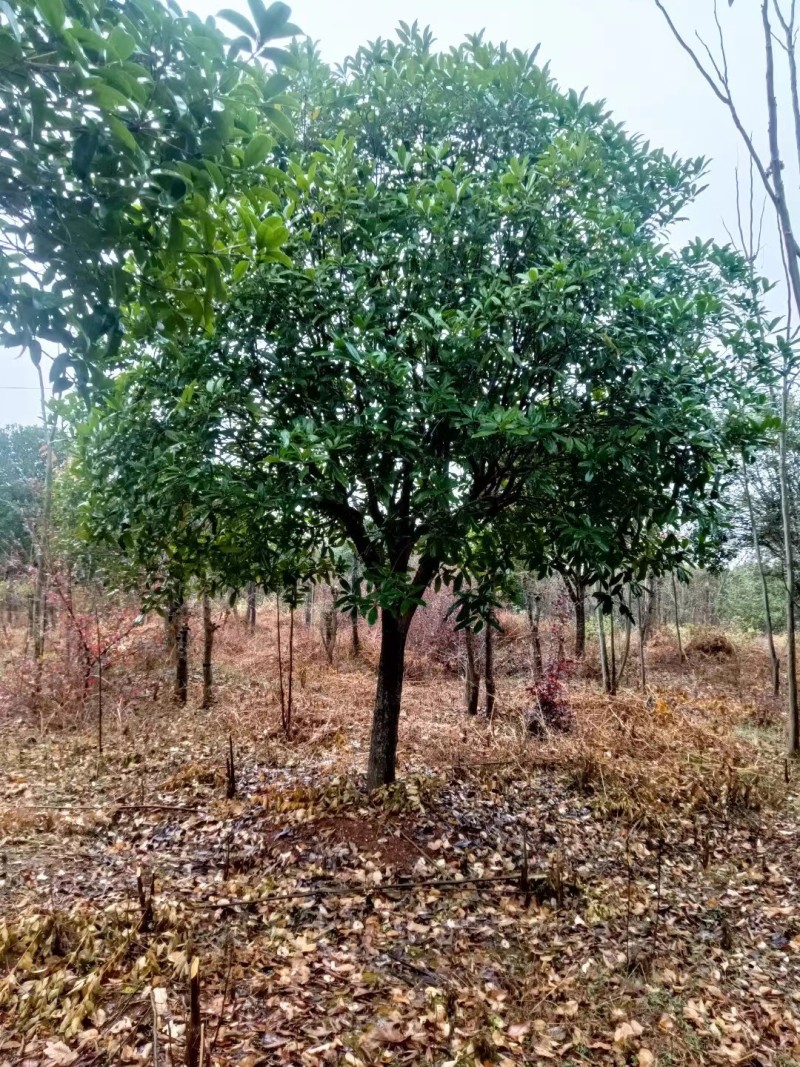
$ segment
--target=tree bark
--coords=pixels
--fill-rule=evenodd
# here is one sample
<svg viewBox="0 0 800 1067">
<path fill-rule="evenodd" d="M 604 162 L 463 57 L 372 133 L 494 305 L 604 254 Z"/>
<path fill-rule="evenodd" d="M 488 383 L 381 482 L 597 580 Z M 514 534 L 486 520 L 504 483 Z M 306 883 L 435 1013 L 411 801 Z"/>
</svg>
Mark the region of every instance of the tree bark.
<svg viewBox="0 0 800 1067">
<path fill-rule="evenodd" d="M 641 687 L 643 694 L 646 690 L 646 670 L 645 647 L 645 625 L 643 607 L 644 591 L 640 589 L 638 600 L 638 625 L 639 647 L 639 658 Z"/>
<path fill-rule="evenodd" d="M 475 633 L 470 629 L 465 629 L 466 667 L 465 692 L 467 714 L 474 716 L 478 714 L 479 695 L 479 676 L 477 668 L 477 660 L 475 646 Z"/>
<path fill-rule="evenodd" d="M 381 614 L 381 643 L 367 777 L 367 788 L 371 790 L 394 783 L 396 774 L 396 753 L 404 674 L 404 662 L 408 625 L 407 621 L 384 609 Z"/>
<path fill-rule="evenodd" d="M 617 684 L 621 681 L 625 670 L 630 653 L 632 622 L 632 592 L 629 586 L 628 597 L 628 613 L 625 620 L 625 634 L 622 657 L 617 674 Z"/>
<path fill-rule="evenodd" d="M 795 598 L 791 511 L 788 469 L 786 432 L 789 400 L 788 371 L 784 376 L 781 410 L 782 416 L 782 427 L 779 436 L 779 461 L 782 521 L 784 545 L 784 561 L 786 592 L 787 670 L 788 711 L 787 724 L 787 745 L 789 753 L 793 755 L 800 753 L 800 716 L 798 705 L 795 630 Z"/>
<path fill-rule="evenodd" d="M 486 707 L 486 716 L 490 721 L 493 716 L 496 699 L 495 674 L 494 669 L 494 627 L 492 623 L 493 616 L 490 610 L 485 629 L 485 660 L 484 664 Z"/>
<path fill-rule="evenodd" d="M 609 684 L 608 690 L 611 696 L 616 695 L 617 689 L 617 667 L 616 646 L 613 602 L 612 607 L 609 617 L 609 633 L 610 661 L 608 666 Z"/>
<path fill-rule="evenodd" d="M 598 636 L 598 644 L 603 688 L 606 693 L 610 693 L 611 689 L 608 658 L 608 653 L 606 641 L 604 618 L 601 604 L 599 602 L 596 609 Z"/>
<path fill-rule="evenodd" d="M 279 691 L 281 723 L 284 735 L 287 736 L 287 728 L 285 694 L 283 676 L 283 668 L 281 638 L 281 613 L 280 594 L 276 593 L 276 636 Z"/>
<path fill-rule="evenodd" d="M 209 596 L 204 594 L 202 603 L 203 619 L 203 686 L 201 708 L 206 709 L 210 708 L 212 703 L 213 677 L 212 657 L 214 637 L 216 627 L 212 620 L 211 603 Z"/>
<path fill-rule="evenodd" d="M 256 606 L 257 588 L 255 582 L 249 582 L 247 590 L 246 624 L 251 633 L 254 632 L 256 624 Z"/>
<path fill-rule="evenodd" d="M 761 548 L 750 491 L 746 460 L 743 452 L 742 459 L 743 487 L 751 526 L 755 556 L 761 584 L 765 615 L 765 622 L 772 674 L 773 695 L 777 697 L 779 693 L 780 683 L 780 667 L 775 645 L 768 586 L 762 558 Z"/>
<path fill-rule="evenodd" d="M 291 736 L 293 705 L 293 674 L 294 652 L 293 644 L 294 640 L 294 631 L 295 603 L 293 599 L 290 609 L 289 632 L 288 675 L 287 702 L 287 708 L 285 726 L 285 733 L 288 740 Z"/>
<path fill-rule="evenodd" d="M 188 697 L 188 648 L 189 628 L 187 607 L 185 603 L 181 605 L 178 621 L 176 659 L 175 697 L 181 704 L 186 704 Z"/>
<path fill-rule="evenodd" d="M 543 661 L 539 627 L 541 615 L 541 596 L 528 591 L 525 598 L 529 624 L 534 680 L 539 681 L 543 675 Z"/>
<path fill-rule="evenodd" d="M 353 657 L 357 658 L 361 652 L 359 625 L 359 614 L 357 608 L 351 609 L 351 652 Z M 360 572 L 357 559 L 355 559 L 351 572 L 351 588 L 354 593 L 360 593 Z"/>
<path fill-rule="evenodd" d="M 36 366 L 38 376 L 42 417 L 45 434 L 46 460 L 41 529 L 37 533 L 37 544 L 36 549 L 37 569 L 32 618 L 34 624 L 33 631 L 33 647 L 35 663 L 34 698 L 39 714 L 40 733 L 43 728 L 42 709 L 40 705 L 47 619 L 47 601 L 50 546 L 50 530 L 52 509 L 53 465 L 53 448 L 56 425 L 55 419 L 52 420 L 48 429 L 45 388 L 40 362 Z"/>
<path fill-rule="evenodd" d="M 585 657 L 586 641 L 585 588 L 579 584 L 575 595 L 573 599 L 575 618 L 575 655 L 576 659 L 582 659 Z"/>
<path fill-rule="evenodd" d="M 675 624 L 679 656 L 679 661 L 682 665 L 684 661 L 684 656 L 680 626 L 680 616 L 678 595 L 677 584 L 674 571 L 671 574 L 671 580 L 673 595 Z"/>
</svg>

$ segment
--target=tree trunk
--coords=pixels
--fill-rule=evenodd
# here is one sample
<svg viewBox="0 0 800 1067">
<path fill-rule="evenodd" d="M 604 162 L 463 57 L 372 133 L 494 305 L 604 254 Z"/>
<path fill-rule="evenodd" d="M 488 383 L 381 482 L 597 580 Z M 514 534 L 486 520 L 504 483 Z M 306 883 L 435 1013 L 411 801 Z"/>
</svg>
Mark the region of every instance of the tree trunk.
<svg viewBox="0 0 800 1067">
<path fill-rule="evenodd" d="M 381 614 L 381 646 L 377 677 L 377 686 L 375 699 L 367 776 L 367 789 L 372 790 L 395 782 L 397 741 L 404 672 L 404 662 L 408 623 L 384 609 Z"/>
<path fill-rule="evenodd" d="M 494 666 L 494 627 L 492 623 L 493 616 L 490 610 L 485 630 L 485 660 L 484 664 L 486 705 L 486 716 L 491 721 L 494 712 L 496 697 Z"/>
<path fill-rule="evenodd" d="M 611 689 L 608 658 L 603 611 L 600 603 L 598 603 L 596 610 L 598 634 L 598 642 L 603 688 L 606 693 L 610 693 Z"/>
<path fill-rule="evenodd" d="M 47 601 L 51 515 L 52 511 L 53 463 L 53 447 L 56 423 L 53 418 L 48 429 L 45 388 L 40 363 L 36 363 L 36 367 L 38 375 L 43 428 L 46 433 L 46 458 L 44 492 L 41 527 L 37 532 L 37 569 L 33 608 L 33 647 L 35 663 L 34 700 L 39 713 L 40 732 L 43 726 L 42 711 L 40 704 L 47 618 Z"/>
<path fill-rule="evenodd" d="M 254 632 L 256 624 L 256 606 L 257 588 L 255 582 L 249 582 L 247 590 L 246 625 L 250 632 Z"/>
<path fill-rule="evenodd" d="M 684 661 L 684 656 L 680 626 L 680 617 L 678 595 L 677 584 L 674 571 L 671 574 L 671 581 L 673 594 L 675 623 L 679 657 L 679 661 L 682 665 Z"/>
<path fill-rule="evenodd" d="M 464 629 L 466 656 L 466 671 L 465 688 L 466 708 L 468 714 L 474 716 L 478 714 L 479 694 L 479 676 L 477 668 L 475 644 L 475 633 L 470 629 Z"/>
<path fill-rule="evenodd" d="M 586 641 L 585 586 L 581 583 L 576 581 L 575 591 L 572 596 L 575 616 L 575 655 L 576 659 L 582 659 L 585 657 Z"/>
<path fill-rule="evenodd" d="M 305 595 L 304 610 L 304 621 L 306 629 L 311 629 L 313 622 L 313 612 L 314 586 L 310 585 Z"/>
<path fill-rule="evenodd" d="M 640 675 L 641 687 L 643 694 L 646 690 L 646 671 L 645 648 L 645 625 L 643 607 L 644 594 L 641 588 L 638 598 L 638 625 L 639 647 Z"/>
<path fill-rule="evenodd" d="M 630 653 L 632 622 L 632 593 L 629 586 L 628 597 L 628 613 L 625 620 L 625 634 L 622 657 L 617 674 L 617 684 L 621 681 L 625 670 Z"/>
<path fill-rule="evenodd" d="M 182 704 L 186 704 L 188 697 L 188 648 L 189 628 L 187 607 L 185 603 L 181 606 L 178 621 L 176 660 L 175 698 Z"/>
<path fill-rule="evenodd" d="M 287 728 L 285 694 L 283 676 L 283 668 L 281 638 L 281 614 L 280 595 L 276 592 L 276 636 L 279 691 L 281 723 L 284 734 L 287 737 Z"/>
<path fill-rule="evenodd" d="M 761 548 L 750 491 L 746 460 L 743 452 L 742 459 L 743 486 L 751 526 L 755 556 L 761 584 L 764 605 L 766 633 L 770 657 L 772 676 L 773 695 L 777 697 L 779 693 L 780 683 L 780 667 L 775 645 L 768 586 L 762 558 Z"/>
<path fill-rule="evenodd" d="M 617 664 L 614 615 L 613 602 L 609 618 L 609 633 L 610 661 L 608 666 L 609 684 L 608 690 L 611 696 L 616 695 L 617 689 Z"/>
<path fill-rule="evenodd" d="M 795 635 L 794 571 L 791 511 L 787 455 L 786 429 L 788 416 L 789 384 L 787 371 L 784 375 L 781 410 L 782 428 L 779 437 L 779 463 L 781 498 L 781 508 L 784 544 L 784 561 L 786 592 L 787 667 L 788 712 L 787 733 L 787 745 L 789 753 L 793 755 L 800 753 L 800 716 L 798 706 Z"/>
<path fill-rule="evenodd" d="M 534 679 L 539 682 L 543 675 L 543 661 L 539 627 L 541 615 L 541 596 L 528 592 L 525 599 L 529 625 Z"/>
<path fill-rule="evenodd" d="M 351 609 L 351 653 L 354 658 L 359 656 L 361 648 L 360 644 L 359 621 L 359 614 L 357 608 Z M 358 562 L 359 561 L 355 560 L 351 572 L 351 588 L 354 593 L 360 593 L 360 572 Z"/>
<path fill-rule="evenodd" d="M 289 633 L 288 675 L 287 708 L 285 724 L 285 733 L 288 740 L 291 736 L 293 705 L 293 673 L 294 651 L 293 649 L 294 633 L 295 603 L 293 599 L 290 609 Z"/>
<path fill-rule="evenodd" d="M 214 637 L 216 627 L 212 621 L 211 602 L 209 596 L 204 594 L 202 603 L 203 621 L 203 685 L 201 709 L 210 709 L 212 702 L 213 673 L 212 664 L 212 657 Z"/>
</svg>

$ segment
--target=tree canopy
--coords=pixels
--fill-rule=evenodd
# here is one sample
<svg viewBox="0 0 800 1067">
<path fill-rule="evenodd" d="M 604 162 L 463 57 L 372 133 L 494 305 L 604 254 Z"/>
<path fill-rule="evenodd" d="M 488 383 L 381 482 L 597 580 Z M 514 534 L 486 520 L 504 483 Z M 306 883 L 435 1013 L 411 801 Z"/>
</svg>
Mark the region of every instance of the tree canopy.
<svg viewBox="0 0 800 1067">
<path fill-rule="evenodd" d="M 585 531 L 584 504 L 589 493 L 594 538 L 622 499 L 628 499 L 626 533 L 605 551 L 629 554 L 614 564 L 631 566 L 631 536 L 648 536 L 715 495 L 715 473 L 731 448 L 729 417 L 758 399 L 744 387 L 735 362 L 753 338 L 752 314 L 758 315 L 745 265 L 736 256 L 699 242 L 680 251 L 668 243 L 669 227 L 697 192 L 704 163 L 673 158 L 628 134 L 600 105 L 561 91 L 536 56 L 470 38 L 461 47 L 437 54 L 428 33 L 402 26 L 397 41 L 374 42 L 336 71 L 303 52 L 293 91 L 302 104 L 301 122 L 276 195 L 253 226 L 270 228 L 283 253 L 238 282 L 215 337 L 148 352 L 137 373 L 137 395 L 181 441 L 189 434 L 195 464 L 203 457 L 217 484 L 206 505 L 236 484 L 243 499 L 254 492 L 288 523 L 312 521 L 317 538 L 353 545 L 364 565 L 364 587 L 349 599 L 375 621 L 380 614 L 383 639 L 368 782 L 374 786 L 393 780 L 406 633 L 429 582 L 452 581 L 470 612 L 479 607 L 466 585 L 501 567 L 512 546 L 532 555 L 544 541 L 538 531 L 562 523 L 575 543 Z"/>
<path fill-rule="evenodd" d="M 59 390 L 74 380 L 84 384 L 114 364 L 124 331 L 134 339 L 213 325 L 212 301 L 223 296 L 225 280 L 257 258 L 278 253 L 278 242 L 266 238 L 258 243 L 240 232 L 241 223 L 228 198 L 233 191 L 262 200 L 270 194 L 268 172 L 277 140 L 292 135 L 285 76 L 275 71 L 290 55 L 270 42 L 298 33 L 286 4 L 253 2 L 254 26 L 237 13 L 228 13 L 238 36 L 232 40 L 213 21 L 183 15 L 174 1 L 165 6 L 157 0 L 24 0 L 16 5 L 0 4 L 0 91 L 4 104 L 0 129 L 0 209 L 4 227 L 0 243 L 0 299 L 4 345 L 27 347 L 38 362 L 42 343 L 56 349 L 51 378 Z"/>
</svg>

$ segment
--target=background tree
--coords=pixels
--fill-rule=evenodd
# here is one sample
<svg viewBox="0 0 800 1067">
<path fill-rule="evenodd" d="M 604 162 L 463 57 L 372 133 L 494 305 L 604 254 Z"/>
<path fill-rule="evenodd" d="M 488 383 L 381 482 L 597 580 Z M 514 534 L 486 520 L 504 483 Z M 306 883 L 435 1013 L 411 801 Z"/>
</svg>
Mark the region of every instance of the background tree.
<svg viewBox="0 0 800 1067">
<path fill-rule="evenodd" d="M 703 55 L 690 45 L 673 20 L 663 0 L 654 0 L 678 43 L 689 56 L 712 91 L 725 108 L 745 147 L 774 213 L 784 263 L 789 311 L 785 338 L 781 339 L 782 367 L 781 384 L 775 399 L 783 425 L 779 438 L 779 476 L 785 584 L 787 641 L 788 749 L 793 754 L 800 754 L 800 702 L 798 696 L 795 635 L 794 554 L 792 541 L 793 507 L 789 484 L 787 436 L 792 381 L 797 367 L 792 322 L 800 321 L 800 244 L 797 239 L 798 225 L 797 208 L 791 193 L 800 179 L 800 93 L 798 86 L 797 37 L 799 28 L 796 3 L 779 0 L 760 0 L 760 36 L 765 72 L 765 125 L 758 136 L 750 133 L 742 120 L 728 58 L 724 28 L 715 0 L 714 13 L 718 37 L 716 50 L 712 50 L 701 40 Z M 789 152 L 783 151 L 781 145 L 786 130 L 791 131 Z"/>
<path fill-rule="evenodd" d="M 5 571 L 12 572 L 33 562 L 34 554 L 34 535 L 41 503 L 45 468 L 44 445 L 44 431 L 39 426 L 10 426 L 0 428 L 0 560 Z"/>
</svg>

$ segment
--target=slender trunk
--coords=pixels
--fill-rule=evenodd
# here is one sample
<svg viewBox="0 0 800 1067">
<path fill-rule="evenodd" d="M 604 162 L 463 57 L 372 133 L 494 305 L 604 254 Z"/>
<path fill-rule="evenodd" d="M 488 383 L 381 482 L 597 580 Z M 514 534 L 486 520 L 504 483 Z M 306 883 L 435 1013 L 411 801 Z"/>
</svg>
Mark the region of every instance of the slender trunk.
<svg viewBox="0 0 800 1067">
<path fill-rule="evenodd" d="M 479 694 L 479 677 L 477 669 L 474 632 L 470 629 L 465 629 L 466 666 L 465 693 L 467 714 L 474 716 L 478 714 Z"/>
<path fill-rule="evenodd" d="M 783 528 L 785 581 L 786 589 L 787 669 L 788 712 L 787 731 L 787 746 L 790 754 L 795 755 L 800 752 L 800 718 L 798 706 L 795 635 L 795 597 L 791 510 L 788 469 L 786 429 L 788 420 L 789 384 L 787 371 L 784 375 L 781 410 L 782 426 L 779 438 L 779 462 L 782 524 Z"/>
<path fill-rule="evenodd" d="M 490 610 L 488 617 L 485 632 L 485 660 L 484 665 L 486 705 L 486 716 L 491 721 L 494 712 L 496 697 L 494 666 L 494 635 L 493 616 Z"/>
<path fill-rule="evenodd" d="M 680 616 L 678 594 L 677 584 L 674 571 L 671 574 L 671 580 L 673 595 L 675 624 L 679 656 L 679 661 L 682 665 L 684 661 L 684 657 L 681 633 L 680 624 Z"/>
<path fill-rule="evenodd" d="M 250 582 L 247 587 L 246 624 L 251 633 L 254 632 L 256 624 L 256 606 L 257 588 L 255 582 Z"/>
<path fill-rule="evenodd" d="M 351 651 L 353 657 L 359 657 L 361 648 L 360 644 L 359 621 L 359 616 L 357 608 L 353 608 L 351 612 Z M 360 592 L 360 573 L 358 561 L 354 561 L 351 573 L 351 588 L 354 594 Z"/>
<path fill-rule="evenodd" d="M 367 789 L 372 790 L 394 782 L 396 773 L 396 752 L 404 673 L 404 662 L 408 622 L 385 609 L 381 612 L 381 648 L 377 676 L 377 686 L 375 699 L 367 776 Z"/>
<path fill-rule="evenodd" d="M 293 601 L 290 609 L 289 632 L 288 678 L 287 705 L 287 710 L 285 726 L 285 732 L 287 739 L 291 736 L 293 704 L 293 650 L 295 607 Z"/>
<path fill-rule="evenodd" d="M 188 642 L 189 634 L 188 611 L 185 603 L 181 605 L 177 640 L 175 698 L 182 704 L 186 704 L 188 697 Z"/>
<path fill-rule="evenodd" d="M 617 674 L 617 684 L 621 681 L 627 664 L 630 653 L 632 622 L 632 593 L 629 586 L 628 597 L 627 614 L 625 620 L 625 634 L 622 657 Z"/>
<path fill-rule="evenodd" d="M 534 679 L 538 681 L 543 677 L 543 661 L 540 636 L 541 598 L 538 594 L 533 594 L 529 592 L 526 596 L 526 605 L 529 624 Z"/>
<path fill-rule="evenodd" d="M 746 460 L 743 452 L 742 459 L 743 486 L 751 526 L 755 556 L 761 584 L 764 607 L 766 631 L 771 664 L 773 693 L 776 698 L 779 694 L 780 680 L 780 667 L 775 645 L 768 586 L 763 563 L 760 543 L 750 491 Z"/>
<path fill-rule="evenodd" d="M 202 601 L 203 623 L 203 685 L 201 709 L 210 709 L 212 702 L 213 673 L 212 664 L 212 657 L 214 637 L 216 627 L 212 621 L 211 602 L 208 595 L 204 595 Z"/>
<path fill-rule="evenodd" d="M 56 423 L 54 418 L 48 425 L 44 382 L 40 362 L 37 367 L 43 428 L 46 435 L 46 455 L 45 476 L 41 528 L 37 537 L 37 573 L 32 610 L 33 632 L 33 647 L 35 664 L 34 699 L 39 711 L 41 729 L 43 725 L 40 703 L 47 616 L 46 609 L 48 586 L 49 549 L 52 502 L 53 466 L 53 447 Z"/>
<path fill-rule="evenodd" d="M 361 652 L 359 626 L 359 616 L 357 610 L 353 609 L 351 613 L 351 651 L 353 657 L 358 657 Z"/>
<path fill-rule="evenodd" d="M 280 595 L 276 593 L 276 611 L 277 655 L 279 686 L 279 691 L 281 722 L 284 733 L 286 735 L 286 714 L 285 695 L 283 677 L 283 669 L 281 639 L 281 622 Z"/>
<path fill-rule="evenodd" d="M 95 605 L 96 641 L 97 639 L 98 691 L 98 751 L 101 755 L 103 751 L 103 697 L 102 652 L 99 611 Z"/>
<path fill-rule="evenodd" d="M 313 609 L 314 585 L 310 585 L 306 593 L 304 607 L 304 621 L 306 629 L 310 629 L 313 622 Z"/>
<path fill-rule="evenodd" d="M 609 618 L 609 633 L 610 659 L 608 671 L 609 677 L 609 693 L 616 696 L 617 686 L 617 667 L 614 616 L 613 603 Z"/>
<path fill-rule="evenodd" d="M 651 584 L 647 600 L 647 611 L 644 628 L 644 638 L 646 642 L 651 635 L 655 627 L 659 626 L 660 618 L 660 584 L 659 580 L 655 575 L 651 575 Z"/>
<path fill-rule="evenodd" d="M 642 693 L 646 692 L 646 671 L 645 648 L 645 627 L 643 607 L 644 592 L 640 588 L 638 599 L 638 625 L 640 678 Z"/>
<path fill-rule="evenodd" d="M 573 599 L 575 618 L 575 655 L 576 659 L 582 659 L 585 657 L 586 641 L 585 586 L 581 583 L 576 581 L 576 589 Z"/>
<path fill-rule="evenodd" d="M 608 651 L 606 641 L 604 616 L 602 609 L 602 605 L 598 602 L 596 610 L 598 637 L 598 644 L 603 688 L 605 692 L 610 693 L 611 689 L 608 658 Z"/>
</svg>

